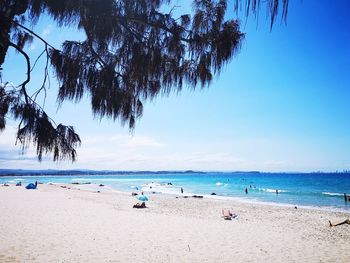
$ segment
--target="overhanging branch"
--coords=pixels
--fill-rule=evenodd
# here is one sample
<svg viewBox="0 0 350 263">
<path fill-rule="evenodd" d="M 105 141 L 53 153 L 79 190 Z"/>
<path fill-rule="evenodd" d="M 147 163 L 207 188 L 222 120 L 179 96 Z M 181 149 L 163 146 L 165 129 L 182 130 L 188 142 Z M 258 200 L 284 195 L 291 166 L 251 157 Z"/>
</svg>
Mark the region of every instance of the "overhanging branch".
<svg viewBox="0 0 350 263">
<path fill-rule="evenodd" d="M 52 48 L 53 49 L 58 50 L 50 44 L 44 39 L 33 31 L 26 27 L 13 20 L 13 23 L 19 27 L 25 30 L 36 37 L 40 40 L 46 45 Z"/>
<path fill-rule="evenodd" d="M 24 94 L 26 103 L 29 104 L 29 97 L 26 90 L 26 84 L 30 82 L 30 71 L 31 73 L 30 59 L 27 53 L 23 51 L 20 47 L 12 42 L 9 42 L 9 46 L 10 46 L 14 48 L 25 57 L 27 66 L 27 78 L 24 82 L 20 84 L 23 94 Z"/>
</svg>

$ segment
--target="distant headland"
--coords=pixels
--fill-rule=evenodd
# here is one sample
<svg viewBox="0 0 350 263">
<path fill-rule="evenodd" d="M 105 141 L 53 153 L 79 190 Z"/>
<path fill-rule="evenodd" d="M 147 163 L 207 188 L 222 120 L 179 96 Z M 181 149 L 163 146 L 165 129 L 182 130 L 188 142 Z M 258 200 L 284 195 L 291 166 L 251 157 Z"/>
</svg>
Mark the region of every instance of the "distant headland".
<svg viewBox="0 0 350 263">
<path fill-rule="evenodd" d="M 327 172 L 318 171 L 312 172 L 273 172 L 251 171 L 209 171 L 187 170 L 163 170 L 157 171 L 141 170 L 137 171 L 123 170 L 95 170 L 79 169 L 73 170 L 45 169 L 41 170 L 19 169 L 0 169 L 0 177 L 9 176 L 52 176 L 85 175 L 124 175 L 147 175 L 154 174 L 158 175 L 163 174 L 205 174 L 215 173 L 250 174 L 350 174 L 350 171 L 346 170 L 341 171 Z"/>
</svg>

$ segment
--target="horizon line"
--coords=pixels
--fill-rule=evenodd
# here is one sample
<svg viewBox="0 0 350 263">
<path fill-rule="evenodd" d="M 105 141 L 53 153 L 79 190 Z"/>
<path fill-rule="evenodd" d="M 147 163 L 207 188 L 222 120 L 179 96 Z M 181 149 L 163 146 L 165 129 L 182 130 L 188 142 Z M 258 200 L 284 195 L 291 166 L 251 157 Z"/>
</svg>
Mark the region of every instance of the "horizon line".
<svg viewBox="0 0 350 263">
<path fill-rule="evenodd" d="M 3 174 L 3 172 L 11 172 L 16 173 L 16 171 L 37 173 L 42 172 L 76 172 L 89 173 L 87 172 L 102 173 L 250 173 L 273 174 L 294 174 L 292 173 L 303 174 L 323 173 L 332 174 L 346 174 L 350 173 L 350 170 L 342 169 L 344 170 L 326 171 L 319 170 L 311 171 L 271 171 L 249 170 L 194 170 L 190 169 L 182 170 L 113 170 L 103 169 L 105 170 L 83 169 L 20 169 L 12 169 L 0 168 L 0 174 Z"/>
</svg>

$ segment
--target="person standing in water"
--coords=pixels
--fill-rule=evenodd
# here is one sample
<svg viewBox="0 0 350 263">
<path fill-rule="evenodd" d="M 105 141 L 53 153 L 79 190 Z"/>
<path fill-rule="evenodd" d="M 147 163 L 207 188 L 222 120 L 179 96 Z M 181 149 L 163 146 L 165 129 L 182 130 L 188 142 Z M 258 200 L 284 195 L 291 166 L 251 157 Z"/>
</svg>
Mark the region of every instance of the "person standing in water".
<svg viewBox="0 0 350 263">
<path fill-rule="evenodd" d="M 278 189 L 276 189 L 276 194 L 279 194 Z"/>
<path fill-rule="evenodd" d="M 181 186 L 181 194 L 183 194 L 183 188 Z"/>
<path fill-rule="evenodd" d="M 347 200 L 347 196 L 345 192 L 344 194 L 344 198 L 345 202 L 349 201 Z"/>
<path fill-rule="evenodd" d="M 248 190 L 249 189 L 245 188 L 245 193 L 248 194 Z"/>
</svg>

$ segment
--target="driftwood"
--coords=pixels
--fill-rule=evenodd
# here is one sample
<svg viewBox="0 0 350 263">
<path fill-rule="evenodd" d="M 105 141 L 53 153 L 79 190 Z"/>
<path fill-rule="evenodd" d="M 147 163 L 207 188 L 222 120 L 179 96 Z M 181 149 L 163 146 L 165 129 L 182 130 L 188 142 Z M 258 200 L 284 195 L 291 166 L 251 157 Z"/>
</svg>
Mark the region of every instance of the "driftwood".
<svg viewBox="0 0 350 263">
<path fill-rule="evenodd" d="M 329 221 L 330 227 L 337 226 L 345 224 L 349 224 L 350 226 L 350 219 L 345 219 L 347 220 L 334 224 L 332 224 L 331 221 Z"/>
</svg>

